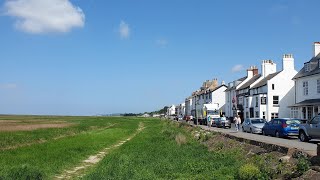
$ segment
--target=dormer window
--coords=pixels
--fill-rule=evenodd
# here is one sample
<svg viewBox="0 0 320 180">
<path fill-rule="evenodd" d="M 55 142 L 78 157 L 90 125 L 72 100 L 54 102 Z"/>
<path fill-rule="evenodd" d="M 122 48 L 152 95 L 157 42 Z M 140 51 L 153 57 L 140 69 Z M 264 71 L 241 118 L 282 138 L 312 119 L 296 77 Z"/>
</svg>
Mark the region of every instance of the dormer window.
<svg viewBox="0 0 320 180">
<path fill-rule="evenodd" d="M 304 69 L 305 67 L 305 72 L 309 72 L 311 68 L 310 65 L 310 63 L 308 61 L 306 64 L 305 62 Z"/>
</svg>

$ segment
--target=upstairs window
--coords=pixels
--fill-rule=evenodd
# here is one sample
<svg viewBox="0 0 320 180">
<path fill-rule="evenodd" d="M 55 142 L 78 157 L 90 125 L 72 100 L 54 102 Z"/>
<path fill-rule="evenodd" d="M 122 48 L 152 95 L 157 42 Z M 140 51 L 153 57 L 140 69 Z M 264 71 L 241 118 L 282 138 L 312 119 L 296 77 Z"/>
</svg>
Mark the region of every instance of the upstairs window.
<svg viewBox="0 0 320 180">
<path fill-rule="evenodd" d="M 272 85 L 272 90 L 276 89 L 275 88 L 275 85 L 273 83 Z"/>
<path fill-rule="evenodd" d="M 304 81 L 303 84 L 303 95 L 307 96 L 308 94 L 308 81 Z"/>
<path fill-rule="evenodd" d="M 320 94 L 320 79 L 318 79 L 317 82 L 317 93 Z"/>
<path fill-rule="evenodd" d="M 273 96 L 273 105 L 278 105 L 279 103 L 279 96 Z"/>
<path fill-rule="evenodd" d="M 259 101 L 259 97 L 257 95 L 256 97 L 255 100 L 256 98 L 255 104 L 256 102 L 256 107 L 258 107 Z"/>
<path fill-rule="evenodd" d="M 246 105 L 247 109 L 249 105 L 249 100 L 250 99 L 246 98 Z"/>
<path fill-rule="evenodd" d="M 305 62 L 304 69 L 305 67 L 305 72 L 309 72 L 311 68 L 310 65 L 310 63 L 308 61 L 306 64 Z"/>
</svg>

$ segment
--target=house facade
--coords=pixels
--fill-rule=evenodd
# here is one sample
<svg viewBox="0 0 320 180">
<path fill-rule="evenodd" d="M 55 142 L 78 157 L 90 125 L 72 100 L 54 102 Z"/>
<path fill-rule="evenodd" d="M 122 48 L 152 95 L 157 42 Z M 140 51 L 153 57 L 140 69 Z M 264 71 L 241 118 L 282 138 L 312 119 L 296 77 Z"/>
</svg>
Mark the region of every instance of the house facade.
<svg viewBox="0 0 320 180">
<path fill-rule="evenodd" d="M 294 59 L 292 54 L 284 54 L 282 61 L 282 69 L 283 70 L 276 72 L 276 64 L 271 60 L 263 60 L 262 64 L 261 73 L 261 77 L 251 85 L 248 93 L 248 97 L 244 97 L 243 101 L 245 116 L 245 118 L 252 118 L 252 117 L 265 119 L 269 121 L 274 118 L 290 118 L 290 109 L 288 106 L 294 102 L 295 91 L 294 86 L 294 81 L 291 79 L 298 73 L 294 68 Z"/>
<path fill-rule="evenodd" d="M 253 66 L 252 66 L 247 69 L 247 76 L 244 77 L 229 83 L 227 88 L 225 91 L 225 116 L 228 118 L 232 120 L 235 116 L 240 115 L 241 119 L 243 119 L 243 112 L 242 108 L 241 103 L 239 103 L 236 92 L 239 87 L 246 83 L 254 76 L 258 74 L 258 70 L 257 67 Z"/>
<path fill-rule="evenodd" d="M 311 59 L 304 63 L 304 67 L 293 77 L 295 84 L 295 88 L 296 92 L 295 97 L 295 101 L 291 107 L 291 114 L 290 114 L 292 118 L 299 118 L 307 120 L 310 119 L 319 113 L 320 113 L 320 42 L 314 42 L 314 53 Z"/>
</svg>

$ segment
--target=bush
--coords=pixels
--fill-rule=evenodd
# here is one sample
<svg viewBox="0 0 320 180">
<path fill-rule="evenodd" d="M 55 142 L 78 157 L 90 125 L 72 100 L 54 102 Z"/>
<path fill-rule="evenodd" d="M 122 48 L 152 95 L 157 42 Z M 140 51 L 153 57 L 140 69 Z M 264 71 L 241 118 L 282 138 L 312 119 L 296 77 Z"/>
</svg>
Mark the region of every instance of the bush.
<svg viewBox="0 0 320 180">
<path fill-rule="evenodd" d="M 260 171 L 257 167 L 252 164 L 245 164 L 244 166 L 240 167 L 238 174 L 239 172 L 239 179 L 247 180 L 251 180 L 260 179 L 261 175 Z"/>
<path fill-rule="evenodd" d="M 45 179 L 44 174 L 35 167 L 28 165 L 20 165 L 22 166 L 17 166 L 10 169 L 7 175 L 7 178 L 4 179 L 15 179 L 34 180 L 38 180 Z"/>
<path fill-rule="evenodd" d="M 305 172 L 310 168 L 310 164 L 309 160 L 305 157 L 302 156 L 298 158 L 297 167 L 297 172 L 301 174 L 303 174 Z"/>
</svg>

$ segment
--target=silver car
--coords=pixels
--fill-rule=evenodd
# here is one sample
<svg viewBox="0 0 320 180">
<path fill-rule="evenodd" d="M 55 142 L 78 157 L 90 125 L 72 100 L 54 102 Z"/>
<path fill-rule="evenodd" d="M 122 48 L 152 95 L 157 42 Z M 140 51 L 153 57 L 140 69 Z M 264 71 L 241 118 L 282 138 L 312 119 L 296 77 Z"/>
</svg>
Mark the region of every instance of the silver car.
<svg viewBox="0 0 320 180">
<path fill-rule="evenodd" d="M 250 119 L 245 119 L 243 123 L 242 124 L 242 130 L 243 132 L 258 133 L 262 133 L 262 128 L 264 125 L 266 121 L 264 119 L 256 118 L 248 118 Z"/>
<path fill-rule="evenodd" d="M 307 121 L 306 124 L 300 124 L 299 129 L 299 137 L 300 141 L 306 142 L 310 140 L 311 139 L 320 139 L 320 113 L 312 119 Z"/>
</svg>

